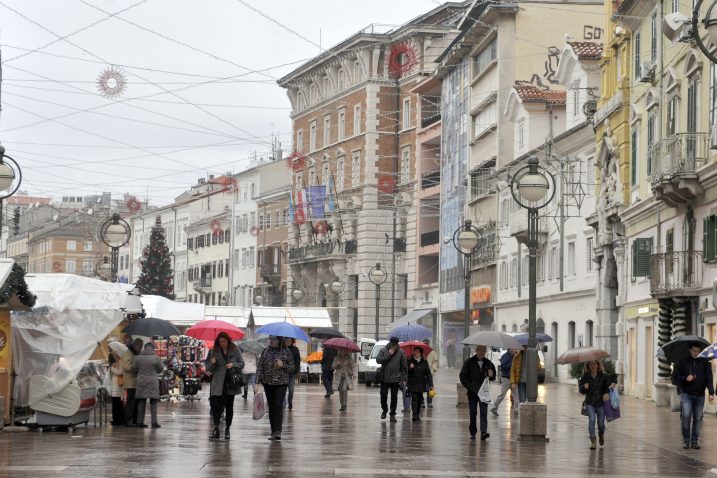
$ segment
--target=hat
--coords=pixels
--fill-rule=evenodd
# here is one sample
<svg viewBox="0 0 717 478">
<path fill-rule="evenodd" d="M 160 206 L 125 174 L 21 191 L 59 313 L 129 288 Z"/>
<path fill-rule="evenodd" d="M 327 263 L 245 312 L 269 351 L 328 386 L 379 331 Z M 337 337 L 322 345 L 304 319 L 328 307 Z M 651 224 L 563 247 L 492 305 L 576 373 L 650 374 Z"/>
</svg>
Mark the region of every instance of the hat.
<svg viewBox="0 0 717 478">
<path fill-rule="evenodd" d="M 399 339 L 397 337 L 393 336 L 389 338 L 389 343 L 393 344 L 397 344 L 399 343 Z"/>
</svg>

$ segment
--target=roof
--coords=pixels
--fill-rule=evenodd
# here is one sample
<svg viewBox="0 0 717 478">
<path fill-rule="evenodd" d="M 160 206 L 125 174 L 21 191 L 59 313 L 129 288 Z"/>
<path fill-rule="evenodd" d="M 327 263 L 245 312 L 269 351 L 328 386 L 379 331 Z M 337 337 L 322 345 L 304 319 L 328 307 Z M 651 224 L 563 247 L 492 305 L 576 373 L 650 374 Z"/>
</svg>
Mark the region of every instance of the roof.
<svg viewBox="0 0 717 478">
<path fill-rule="evenodd" d="M 522 102 L 540 102 L 548 104 L 560 105 L 564 105 L 566 101 L 566 95 L 565 91 L 546 90 L 532 85 L 518 85 L 513 87 L 520 98 Z"/>
<path fill-rule="evenodd" d="M 192 325 L 200 321 L 205 319 L 205 306 L 202 304 L 194 303 L 176 302 L 161 296 L 153 295 L 142 295 L 140 300 L 147 316 L 147 317 L 158 318 L 167 320 L 176 325 Z"/>
<path fill-rule="evenodd" d="M 238 327 L 243 328 L 247 326 L 249 318 L 250 309 L 245 309 L 241 307 L 229 306 L 206 306 L 205 309 L 204 316 L 205 320 L 223 320 L 229 322 Z"/>
<path fill-rule="evenodd" d="M 600 59 L 602 55 L 603 51 L 603 45 L 595 42 L 581 41 L 583 42 L 567 42 L 572 48 L 575 53 L 579 59 L 583 60 L 588 59 Z"/>
<path fill-rule="evenodd" d="M 331 327 L 332 325 L 327 309 L 323 308 L 274 307 L 252 307 L 249 319 L 249 326 L 262 326 L 274 322 L 287 321 L 302 328 Z"/>
</svg>

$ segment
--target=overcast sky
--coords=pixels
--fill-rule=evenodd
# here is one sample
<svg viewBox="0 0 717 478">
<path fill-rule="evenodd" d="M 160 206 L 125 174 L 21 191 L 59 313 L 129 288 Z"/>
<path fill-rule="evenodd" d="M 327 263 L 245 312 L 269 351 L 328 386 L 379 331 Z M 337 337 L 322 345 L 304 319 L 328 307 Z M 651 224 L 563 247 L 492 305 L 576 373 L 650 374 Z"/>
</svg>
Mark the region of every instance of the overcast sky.
<svg viewBox="0 0 717 478">
<path fill-rule="evenodd" d="M 0 117 L 0 142 L 21 166 L 24 178 L 21 190 L 55 198 L 112 191 L 114 196 L 127 192 L 155 204 L 165 204 L 206 174 L 242 171 L 253 152 L 268 155 L 272 134 L 277 134 L 288 150 L 291 128 L 289 101 L 276 80 L 320 52 L 372 23 L 398 25 L 438 6 L 438 0 L 307 0 L 303 1 L 227 0 L 0 0 L 0 42 L 2 50 L 2 113 Z M 113 65 L 127 77 L 125 92 L 116 98 L 104 98 L 97 90 L 98 75 Z"/>
</svg>

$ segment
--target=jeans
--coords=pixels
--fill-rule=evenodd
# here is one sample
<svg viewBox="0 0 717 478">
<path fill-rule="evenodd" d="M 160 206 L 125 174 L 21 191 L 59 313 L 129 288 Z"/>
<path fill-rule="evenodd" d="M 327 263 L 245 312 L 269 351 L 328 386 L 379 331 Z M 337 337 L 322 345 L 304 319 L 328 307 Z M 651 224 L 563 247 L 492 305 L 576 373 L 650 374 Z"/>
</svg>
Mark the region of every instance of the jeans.
<svg viewBox="0 0 717 478">
<path fill-rule="evenodd" d="M 588 428 L 590 437 L 595 437 L 595 423 L 597 417 L 598 430 L 600 434 L 603 434 L 605 430 L 605 414 L 603 405 L 597 406 L 587 404 L 586 407 L 588 414 L 589 423 Z"/>
<path fill-rule="evenodd" d="M 329 370 L 325 371 L 322 371 L 322 379 L 324 387 L 326 391 L 326 395 L 333 394 L 333 370 Z"/>
<path fill-rule="evenodd" d="M 423 401 L 423 393 L 419 392 L 410 392 L 411 402 L 412 416 L 414 419 L 419 417 L 421 408 Z"/>
<path fill-rule="evenodd" d="M 293 409 L 293 400 L 296 374 L 290 374 L 288 386 L 287 391 L 288 389 L 288 395 L 286 401 L 291 409 L 292 407 Z"/>
<path fill-rule="evenodd" d="M 135 398 L 136 392 L 135 388 L 126 388 L 127 396 L 125 410 L 125 424 L 128 425 L 135 424 L 137 415 L 137 406 Z"/>
<path fill-rule="evenodd" d="M 509 378 L 503 377 L 501 379 L 501 389 L 500 393 L 495 400 L 492 407 L 495 411 L 498 408 L 507 395 L 508 392 L 511 388 L 510 382 Z"/>
<path fill-rule="evenodd" d="M 246 383 L 243 388 L 244 399 L 245 398 L 246 398 L 248 392 L 248 388 L 251 384 L 252 390 L 254 393 L 256 390 L 256 373 L 251 373 L 253 374 L 245 374 L 246 382 Z"/>
<path fill-rule="evenodd" d="M 481 434 L 487 433 L 487 416 L 488 404 L 480 401 L 477 394 L 469 391 L 467 394 L 468 395 L 469 411 L 470 420 L 469 429 L 471 436 L 475 436 L 477 432 L 477 427 L 476 422 L 478 411 L 480 411 L 480 430 Z"/>
<path fill-rule="evenodd" d="M 232 425 L 233 413 L 234 395 L 224 394 L 223 395 L 211 396 L 209 397 L 210 401 L 211 414 L 214 427 L 219 427 L 222 414 L 225 410 L 225 422 L 227 429 Z"/>
<path fill-rule="evenodd" d="M 146 399 L 136 399 L 137 406 L 137 410 L 136 425 L 144 425 L 144 420 L 146 408 Z M 151 422 L 152 426 L 158 424 L 157 419 L 157 408 L 159 399 L 150 399 Z"/>
<path fill-rule="evenodd" d="M 382 410 L 385 412 L 389 411 L 389 408 L 387 403 L 388 399 L 388 393 L 390 389 L 391 394 L 390 409 L 390 415 L 396 415 L 397 398 L 399 387 L 399 383 L 390 383 L 382 382 L 380 386 L 380 397 Z"/>
<path fill-rule="evenodd" d="M 268 385 L 264 384 L 264 390 L 267 400 L 268 412 L 271 430 L 272 433 L 281 433 L 283 422 L 283 406 L 284 400 L 288 386 L 287 384 L 279 385 Z"/>
<path fill-rule="evenodd" d="M 684 443 L 697 443 L 698 441 L 702 423 L 704 403 L 705 399 L 704 395 L 693 395 L 686 393 L 680 393 L 681 411 L 681 424 L 683 439 Z M 692 424 L 691 434 L 690 432 L 690 424 Z"/>
</svg>

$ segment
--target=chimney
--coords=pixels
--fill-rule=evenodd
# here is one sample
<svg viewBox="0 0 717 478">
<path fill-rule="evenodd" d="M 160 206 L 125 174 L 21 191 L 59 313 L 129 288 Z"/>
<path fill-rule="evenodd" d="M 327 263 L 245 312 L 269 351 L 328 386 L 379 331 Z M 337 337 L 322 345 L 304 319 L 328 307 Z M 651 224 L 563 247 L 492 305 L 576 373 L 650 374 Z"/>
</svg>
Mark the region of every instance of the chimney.
<svg viewBox="0 0 717 478">
<path fill-rule="evenodd" d="M 212 173 L 210 176 L 209 174 L 209 179 L 210 181 L 214 180 L 215 177 Z"/>
<path fill-rule="evenodd" d="M 203 178 L 199 178 L 198 181 L 198 185 L 201 185 L 205 183 L 205 179 Z"/>
</svg>

